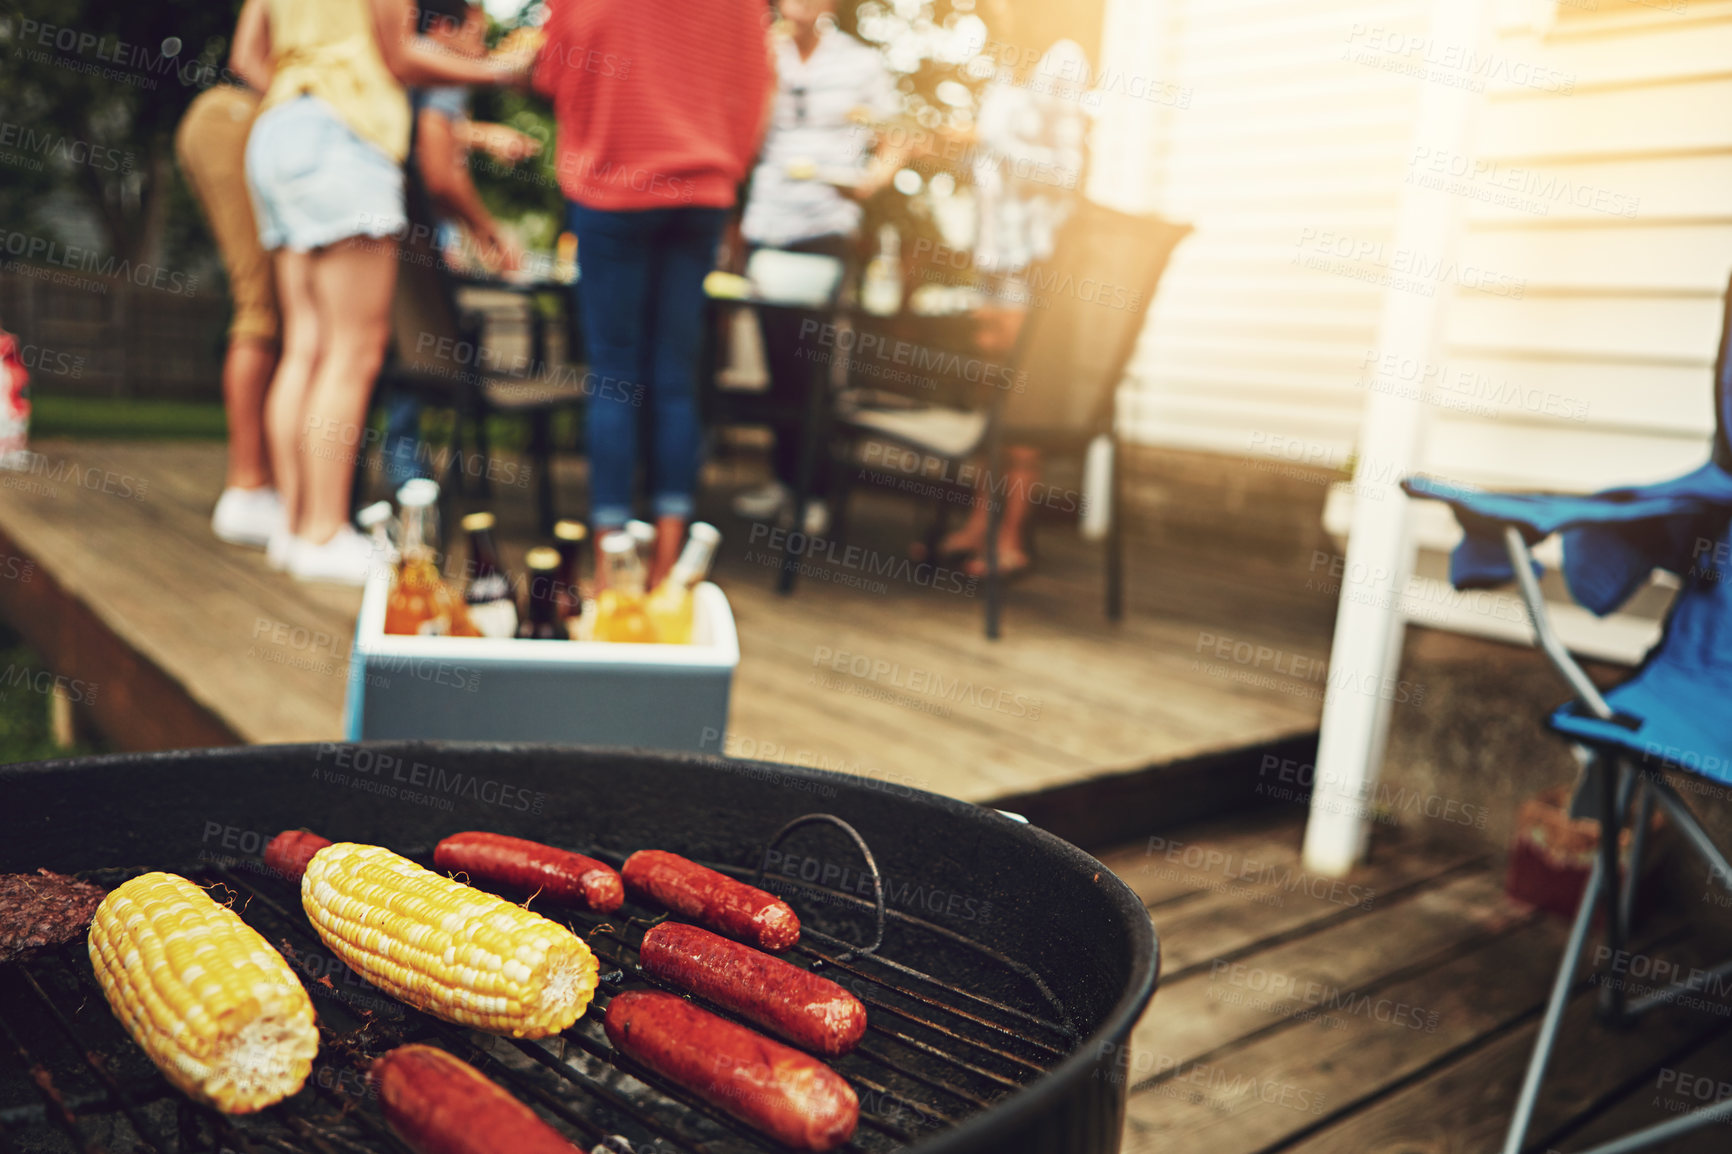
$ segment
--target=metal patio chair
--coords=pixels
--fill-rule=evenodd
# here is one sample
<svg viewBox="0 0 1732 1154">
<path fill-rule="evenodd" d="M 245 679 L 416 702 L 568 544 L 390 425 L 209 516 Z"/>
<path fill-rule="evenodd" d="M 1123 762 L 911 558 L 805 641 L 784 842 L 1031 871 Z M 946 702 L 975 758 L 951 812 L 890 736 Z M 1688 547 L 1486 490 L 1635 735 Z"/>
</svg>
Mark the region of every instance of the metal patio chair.
<svg viewBox="0 0 1732 1154">
<path fill-rule="evenodd" d="M 501 318 L 461 306 L 458 289 L 467 281 L 451 270 L 433 241 L 438 217 L 412 165 L 405 172 L 406 200 L 411 227 L 402 242 L 393 310 L 391 346 L 371 403 L 377 406 L 391 389 L 408 393 L 430 406 L 452 410 L 455 417 L 443 482 L 458 496 L 464 495 L 464 425 L 472 427 L 480 472 L 475 476 L 482 497 L 491 497 L 488 419 L 492 415 L 517 416 L 528 421 L 528 452 L 533 463 L 537 521 L 541 533 L 550 533 L 556 517 L 552 475 L 553 415 L 561 409 L 581 410 L 586 402 L 587 368 L 576 360 L 582 352 L 574 302 L 567 300 L 566 363 L 548 365 L 546 322 L 529 297 L 543 286 L 531 286 L 514 321 L 527 327 L 528 364 L 513 362 L 508 372 L 484 364 L 480 351 L 492 348 L 493 328 Z M 357 467 L 354 485 L 358 505 L 363 474 Z M 572 290 L 562 285 L 556 290 L 568 297 Z M 453 357 L 451 349 L 463 350 L 462 357 Z"/>
<path fill-rule="evenodd" d="M 1710 462 L 1679 479 L 1579 496 L 1493 494 L 1419 477 L 1403 482 L 1410 495 L 1449 502 L 1466 534 L 1451 558 L 1451 581 L 1459 588 L 1481 588 L 1515 579 L 1543 651 L 1575 695 L 1548 718 L 1552 729 L 1575 744 L 1584 769 L 1572 803 L 1571 814 L 1601 822 L 1600 848 L 1581 899 L 1506 1137 L 1505 1154 L 1519 1154 L 1526 1138 L 1596 909 L 1602 913 L 1608 957 L 1615 960 L 1629 939 L 1646 835 L 1655 805 L 1677 826 L 1685 843 L 1710 865 L 1709 884 L 1732 888 L 1732 867 L 1668 777 L 1669 772 L 1732 788 L 1732 528 L 1732 291 L 1728 288 L 1726 317 L 1715 367 L 1716 432 Z M 1597 614 L 1609 613 L 1645 584 L 1656 566 L 1676 574 L 1681 584 L 1657 643 L 1631 678 L 1602 695 L 1563 644 L 1549 619 L 1530 546 L 1553 533 L 1562 535 L 1563 575 L 1573 597 Z M 1732 960 L 1640 997 L 1629 997 L 1618 979 L 1601 986 L 1600 1018 L 1611 1027 L 1624 1027 L 1658 1006 L 1696 993 L 1732 974 Z M 1649 1148 L 1732 1115 L 1732 1099 L 1724 1099 L 1591 1148 L 1582 1154 L 1615 1154 Z M 1619 835 L 1634 820 L 1624 882 L 1619 882 Z"/>
<path fill-rule="evenodd" d="M 1080 199 L 1056 236 L 1053 256 L 1035 266 L 1027 277 L 1034 296 L 1005 367 L 1014 389 L 984 388 L 973 407 L 960 408 L 896 394 L 874 380 L 869 387 L 846 390 L 837 400 L 837 426 L 857 441 L 876 438 L 956 466 L 983 455 L 988 479 L 1000 479 L 1005 445 L 1026 444 L 1052 455 L 1085 454 L 1097 436 L 1110 438 L 1111 466 L 1106 497 L 1109 517 L 1105 548 L 1104 612 L 1111 621 L 1122 617 L 1124 569 L 1123 465 L 1117 425 L 1117 394 L 1171 253 L 1193 228 L 1158 216 L 1128 214 Z M 997 548 L 1003 502 L 989 502 L 985 591 L 985 631 L 988 638 L 1000 637 L 1005 583 L 998 575 Z M 844 517 L 855 474 L 875 471 L 860 468 L 850 455 L 838 495 L 839 518 Z M 948 506 L 940 501 L 927 542 L 935 550 Z"/>
</svg>

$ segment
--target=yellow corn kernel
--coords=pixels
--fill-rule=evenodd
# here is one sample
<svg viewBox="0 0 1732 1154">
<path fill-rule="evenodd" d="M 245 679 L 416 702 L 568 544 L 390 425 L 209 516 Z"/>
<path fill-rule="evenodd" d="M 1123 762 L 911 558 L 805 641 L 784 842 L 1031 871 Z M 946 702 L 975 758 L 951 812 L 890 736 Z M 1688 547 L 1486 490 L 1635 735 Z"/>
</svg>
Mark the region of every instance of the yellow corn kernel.
<svg viewBox="0 0 1732 1154">
<path fill-rule="evenodd" d="M 87 939 L 94 972 L 115 1015 L 170 1082 L 191 1097 L 227 1113 L 252 1113 L 297 1092 L 306 1080 L 319 1045 L 312 1000 L 285 960 L 259 933 L 193 883 L 176 875 L 155 871 L 130 880 L 110 893 L 97 908 Z"/>
<path fill-rule="evenodd" d="M 524 1038 L 547 1037 L 570 1027 L 587 1008 L 597 987 L 598 965 L 586 944 L 568 929 L 501 898 L 444 877 L 384 848 L 339 842 L 321 850 L 310 861 L 302 880 L 302 906 L 324 942 L 339 958 L 380 989 L 433 1016 L 482 1030 Z"/>
</svg>

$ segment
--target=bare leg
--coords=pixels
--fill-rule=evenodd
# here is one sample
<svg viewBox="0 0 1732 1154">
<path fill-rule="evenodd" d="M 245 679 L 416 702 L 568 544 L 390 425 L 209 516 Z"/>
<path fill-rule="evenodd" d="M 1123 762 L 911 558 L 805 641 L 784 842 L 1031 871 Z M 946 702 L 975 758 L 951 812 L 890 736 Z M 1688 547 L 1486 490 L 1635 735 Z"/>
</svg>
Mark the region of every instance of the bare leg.
<svg viewBox="0 0 1732 1154">
<path fill-rule="evenodd" d="M 1027 568 L 1030 562 L 1025 546 L 1027 517 L 1031 508 L 1031 489 L 1040 480 L 1041 466 L 1039 450 L 1026 446 L 1010 446 L 1007 451 L 1009 466 L 1001 499 L 977 491 L 975 512 L 984 524 L 977 550 L 983 549 L 985 540 L 984 525 L 989 500 L 1002 499 L 1005 504 L 999 530 L 997 554 L 1000 574 L 1011 574 Z M 973 576 L 985 576 L 987 569 L 985 558 L 977 555 L 964 564 L 964 571 Z"/>
<path fill-rule="evenodd" d="M 350 486 L 372 388 L 385 354 L 397 268 L 396 241 L 356 238 L 320 250 L 313 258 L 311 281 L 324 346 L 309 388 L 302 423 L 306 448 L 302 456 L 305 498 L 300 535 L 308 543 L 323 544 L 350 520 Z"/>
<path fill-rule="evenodd" d="M 984 356 L 1001 360 L 1011 353 L 1026 315 L 1022 308 L 993 305 L 974 310 L 975 344 Z M 1008 451 L 1013 485 L 1006 487 L 1007 499 L 1015 498 L 1001 523 L 1000 544 L 1000 562 L 1010 559 L 1012 549 L 1020 557 L 1021 528 L 1026 510 L 1027 484 L 1023 485 L 1019 497 L 1014 490 L 1019 454 L 1029 454 L 1038 480 L 1038 455 L 1031 449 L 1011 445 Z M 968 519 L 962 527 L 944 537 L 939 545 L 940 553 L 978 555 L 985 549 L 991 494 L 977 491 Z M 987 477 L 988 485 L 996 484 L 997 478 Z M 982 561 L 978 567 L 982 573 L 986 567 Z"/>
<path fill-rule="evenodd" d="M 967 519 L 963 525 L 942 538 L 939 547 L 941 556 L 951 556 L 959 554 L 972 556 L 981 552 L 984 548 L 988 526 L 989 498 L 977 489 Z"/>
<path fill-rule="evenodd" d="M 278 360 L 277 343 L 252 336 L 234 337 L 229 343 L 223 368 L 223 388 L 228 429 L 228 463 L 226 485 L 231 488 L 255 489 L 271 485 L 273 476 L 267 451 L 264 426 L 265 400 Z"/>
<path fill-rule="evenodd" d="M 304 412 L 309 386 L 320 361 L 321 333 L 312 291 L 312 255 L 283 249 L 274 254 L 283 327 L 282 351 L 265 402 L 265 431 L 273 473 L 277 481 L 289 532 L 300 534 L 302 529 L 303 499 L 303 474 L 300 459 Z"/>
</svg>

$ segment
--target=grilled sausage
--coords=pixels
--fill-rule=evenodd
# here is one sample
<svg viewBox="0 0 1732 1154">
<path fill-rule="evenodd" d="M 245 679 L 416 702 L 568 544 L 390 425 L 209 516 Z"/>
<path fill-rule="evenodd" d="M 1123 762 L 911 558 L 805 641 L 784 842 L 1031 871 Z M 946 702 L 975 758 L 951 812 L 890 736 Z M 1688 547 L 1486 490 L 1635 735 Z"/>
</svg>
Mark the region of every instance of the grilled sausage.
<svg viewBox="0 0 1732 1154">
<path fill-rule="evenodd" d="M 283 831 L 269 842 L 264 851 L 264 861 L 269 867 L 288 880 L 298 883 L 304 874 L 308 862 L 317 852 L 333 843 L 319 835 L 303 830 Z"/>
<path fill-rule="evenodd" d="M 789 905 L 772 894 L 743 883 L 677 855 L 661 851 L 645 850 L 632 854 L 621 870 L 626 885 L 681 915 L 724 934 L 775 952 L 787 949 L 799 940 L 800 920 Z"/>
<path fill-rule="evenodd" d="M 832 1058 L 847 1052 L 859 1042 L 868 1022 L 863 1003 L 836 983 L 753 948 L 690 925 L 668 922 L 653 927 L 642 940 L 640 958 L 646 972 L 732 1011 L 800 1047 Z"/>
<path fill-rule="evenodd" d="M 624 904 L 624 889 L 619 875 L 607 865 L 585 856 L 532 841 L 486 832 L 473 831 L 455 834 L 439 842 L 434 851 L 434 862 L 441 870 L 466 872 L 471 878 L 506 884 L 528 891 L 538 891 L 555 901 L 610 913 Z"/>
<path fill-rule="evenodd" d="M 615 996 L 607 1008 L 604 1027 L 610 1042 L 622 1053 L 787 1146 L 806 1151 L 829 1151 L 849 1139 L 858 1121 L 859 1101 L 848 1083 L 817 1059 L 714 1015 L 674 995 L 648 991 L 626 991 Z"/>
<path fill-rule="evenodd" d="M 395 1048 L 374 1063 L 370 1071 L 388 1126 L 417 1154 L 575 1154 L 576 1148 L 528 1107 L 461 1059 L 437 1047 L 415 1044 Z"/>
</svg>

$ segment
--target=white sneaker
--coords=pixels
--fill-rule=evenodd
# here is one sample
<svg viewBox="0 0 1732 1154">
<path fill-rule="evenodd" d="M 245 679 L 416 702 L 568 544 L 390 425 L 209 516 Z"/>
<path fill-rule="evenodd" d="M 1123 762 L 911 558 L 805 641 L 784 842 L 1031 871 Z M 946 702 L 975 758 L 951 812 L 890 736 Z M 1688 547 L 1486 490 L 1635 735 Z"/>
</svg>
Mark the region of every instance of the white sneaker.
<svg viewBox="0 0 1732 1154">
<path fill-rule="evenodd" d="M 289 531 L 285 525 L 281 525 L 271 534 L 266 544 L 266 557 L 268 565 L 273 569 L 283 571 L 290 569 L 294 554 L 300 543 L 300 539 Z"/>
<path fill-rule="evenodd" d="M 733 498 L 732 509 L 737 516 L 750 520 L 770 520 L 778 516 L 790 503 L 792 496 L 791 490 L 779 481 L 771 481 L 759 487 L 743 491 Z"/>
<path fill-rule="evenodd" d="M 297 580 L 359 586 L 365 585 L 377 561 L 372 543 L 349 525 L 344 525 L 325 543 L 316 545 L 301 539 L 294 547 L 289 566 L 290 572 Z"/>
<path fill-rule="evenodd" d="M 244 489 L 228 487 L 221 494 L 212 516 L 212 531 L 219 539 L 227 543 L 255 547 L 266 547 L 271 537 L 283 524 L 283 508 L 275 488 Z"/>
</svg>

